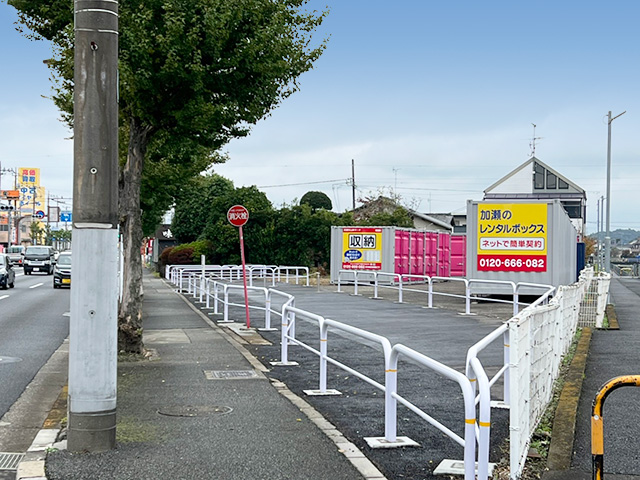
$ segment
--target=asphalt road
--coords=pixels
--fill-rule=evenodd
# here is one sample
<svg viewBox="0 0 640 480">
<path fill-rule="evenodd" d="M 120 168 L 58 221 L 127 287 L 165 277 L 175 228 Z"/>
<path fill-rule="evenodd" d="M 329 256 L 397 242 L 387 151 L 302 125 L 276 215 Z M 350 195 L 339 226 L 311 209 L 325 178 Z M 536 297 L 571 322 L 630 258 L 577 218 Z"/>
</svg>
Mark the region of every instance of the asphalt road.
<svg viewBox="0 0 640 480">
<path fill-rule="evenodd" d="M 28 276 L 23 274 L 22 268 L 16 268 L 15 289 L 0 290 L 0 386 L 0 418 L 4 415 L 11 406 L 16 401 L 39 370 L 69 334 L 69 309 L 70 295 L 68 289 L 52 289 L 53 276 L 36 272 Z"/>
</svg>

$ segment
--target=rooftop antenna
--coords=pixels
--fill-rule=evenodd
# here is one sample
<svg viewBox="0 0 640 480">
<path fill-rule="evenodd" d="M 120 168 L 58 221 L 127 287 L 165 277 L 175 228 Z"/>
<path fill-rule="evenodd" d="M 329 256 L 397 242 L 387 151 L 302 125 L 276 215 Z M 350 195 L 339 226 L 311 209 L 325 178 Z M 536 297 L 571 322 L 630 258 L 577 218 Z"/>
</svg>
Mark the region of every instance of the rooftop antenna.
<svg viewBox="0 0 640 480">
<path fill-rule="evenodd" d="M 535 157 L 536 140 L 540 140 L 544 137 L 537 137 L 535 136 L 536 124 L 532 123 L 533 129 L 533 136 L 532 140 L 529 145 L 531 149 L 531 151 L 529 157 Z"/>
</svg>

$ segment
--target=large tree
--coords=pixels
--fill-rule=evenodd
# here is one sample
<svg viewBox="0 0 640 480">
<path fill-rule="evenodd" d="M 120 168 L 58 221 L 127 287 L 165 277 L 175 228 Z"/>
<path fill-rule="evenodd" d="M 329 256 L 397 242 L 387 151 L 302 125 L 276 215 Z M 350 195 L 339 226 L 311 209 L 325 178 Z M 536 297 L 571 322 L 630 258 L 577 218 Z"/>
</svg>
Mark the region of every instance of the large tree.
<svg viewBox="0 0 640 480">
<path fill-rule="evenodd" d="M 282 101 L 297 90 L 299 76 L 310 69 L 324 49 L 324 42 L 312 44 L 312 37 L 328 12 L 305 11 L 308 0 L 120 0 L 119 98 L 121 139 L 120 180 L 120 229 L 124 247 L 124 289 L 119 311 L 119 348 L 132 352 L 141 351 L 142 299 L 141 295 L 142 267 L 139 249 L 143 233 L 141 208 L 153 208 L 152 220 L 161 210 L 169 207 L 175 185 L 219 159 L 214 152 L 233 138 L 247 136 L 250 126 L 266 116 Z M 8 0 L 18 11 L 27 35 L 52 41 L 55 47 L 54 57 L 49 63 L 58 80 L 52 97 L 63 113 L 63 117 L 72 126 L 73 52 L 73 2 L 69 0 Z M 153 206 L 140 200 L 141 191 L 155 192 Z"/>
<path fill-rule="evenodd" d="M 305 193 L 300 200 L 300 205 L 308 205 L 314 210 L 321 209 L 332 210 L 332 203 L 329 197 L 325 193 L 318 191 L 310 191 Z"/>
</svg>

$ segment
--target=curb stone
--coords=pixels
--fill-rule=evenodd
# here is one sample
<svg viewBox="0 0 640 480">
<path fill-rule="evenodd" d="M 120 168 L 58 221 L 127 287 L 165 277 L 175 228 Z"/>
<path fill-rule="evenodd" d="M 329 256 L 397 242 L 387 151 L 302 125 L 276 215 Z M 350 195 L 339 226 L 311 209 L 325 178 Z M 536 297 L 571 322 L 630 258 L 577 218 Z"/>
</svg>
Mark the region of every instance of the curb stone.
<svg viewBox="0 0 640 480">
<path fill-rule="evenodd" d="M 592 334 L 592 329 L 588 327 L 583 329 L 560 395 L 556 409 L 552 428 L 551 443 L 547 459 L 547 467 L 550 471 L 563 470 L 568 470 L 571 465 L 576 420 L 578 407 Z"/>
</svg>

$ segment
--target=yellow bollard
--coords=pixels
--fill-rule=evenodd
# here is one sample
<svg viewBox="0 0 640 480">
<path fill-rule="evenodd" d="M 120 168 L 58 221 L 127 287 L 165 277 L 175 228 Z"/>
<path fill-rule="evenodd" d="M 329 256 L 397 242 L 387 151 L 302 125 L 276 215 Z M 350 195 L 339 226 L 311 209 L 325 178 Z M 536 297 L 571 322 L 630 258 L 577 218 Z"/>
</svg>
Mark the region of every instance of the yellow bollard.
<svg viewBox="0 0 640 480">
<path fill-rule="evenodd" d="M 591 428 L 592 469 L 592 480 L 603 480 L 604 476 L 604 464 L 603 460 L 604 454 L 604 437 L 603 410 L 604 402 L 610 393 L 615 389 L 626 386 L 640 386 L 640 375 L 626 375 L 613 378 L 604 384 L 597 393 L 592 405 Z"/>
</svg>

